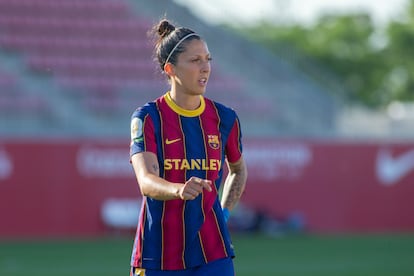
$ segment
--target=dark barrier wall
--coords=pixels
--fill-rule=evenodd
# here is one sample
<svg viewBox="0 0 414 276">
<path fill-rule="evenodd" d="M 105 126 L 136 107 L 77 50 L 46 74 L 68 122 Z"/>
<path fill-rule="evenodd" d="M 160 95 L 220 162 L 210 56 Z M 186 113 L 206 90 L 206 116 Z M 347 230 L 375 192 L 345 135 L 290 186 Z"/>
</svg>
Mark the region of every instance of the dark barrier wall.
<svg viewBox="0 0 414 276">
<path fill-rule="evenodd" d="M 249 169 L 248 185 L 242 203 L 253 208 L 267 211 L 276 216 L 286 216 L 292 213 L 301 213 L 310 231 L 319 232 L 376 231 L 414 231 L 414 144 L 394 144 L 264 140 L 246 140 L 244 152 Z M 0 142 L 0 236 L 48 236 L 99 235 L 108 231 L 102 219 L 102 206 L 110 200 L 130 202 L 141 197 L 129 162 L 128 141 L 60 141 L 4 141 Z M 126 214 L 113 212 L 116 218 L 120 218 Z"/>
</svg>

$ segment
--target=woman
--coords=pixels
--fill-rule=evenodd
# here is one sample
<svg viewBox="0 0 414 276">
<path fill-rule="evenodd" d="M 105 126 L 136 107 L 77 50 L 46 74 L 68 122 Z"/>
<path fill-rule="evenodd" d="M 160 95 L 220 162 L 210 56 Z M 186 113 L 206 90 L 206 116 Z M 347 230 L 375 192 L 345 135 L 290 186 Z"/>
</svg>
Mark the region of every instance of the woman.
<svg viewBox="0 0 414 276">
<path fill-rule="evenodd" d="M 228 229 L 226 223 L 230 212 L 242 194 L 246 183 L 247 173 L 242 154 L 241 134 L 238 116 L 233 110 L 203 97 L 205 92 L 211 69 L 210 65 L 211 57 L 206 44 L 199 35 L 187 28 L 176 28 L 167 20 L 162 20 L 154 29 L 158 39 L 155 46 L 155 53 L 162 71 L 167 75 L 171 88 L 166 94 L 138 109 L 133 113 L 131 121 L 131 161 L 143 198 L 143 202 L 131 259 L 131 275 L 215 275 L 234 275 L 233 258 L 234 254 Z M 218 195 L 225 163 L 229 170 L 224 185 L 221 203 Z"/>
</svg>

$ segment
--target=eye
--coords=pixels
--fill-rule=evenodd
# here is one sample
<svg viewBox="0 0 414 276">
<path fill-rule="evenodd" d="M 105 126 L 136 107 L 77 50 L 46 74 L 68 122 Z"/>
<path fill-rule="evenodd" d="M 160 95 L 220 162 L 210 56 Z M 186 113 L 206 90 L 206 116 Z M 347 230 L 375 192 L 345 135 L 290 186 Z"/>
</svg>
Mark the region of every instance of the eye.
<svg viewBox="0 0 414 276">
<path fill-rule="evenodd" d="M 190 60 L 192 64 L 193 63 L 197 63 L 195 64 L 201 63 L 208 62 L 208 63 L 213 59 L 210 57 L 196 57 L 198 58 L 194 58 Z"/>
</svg>

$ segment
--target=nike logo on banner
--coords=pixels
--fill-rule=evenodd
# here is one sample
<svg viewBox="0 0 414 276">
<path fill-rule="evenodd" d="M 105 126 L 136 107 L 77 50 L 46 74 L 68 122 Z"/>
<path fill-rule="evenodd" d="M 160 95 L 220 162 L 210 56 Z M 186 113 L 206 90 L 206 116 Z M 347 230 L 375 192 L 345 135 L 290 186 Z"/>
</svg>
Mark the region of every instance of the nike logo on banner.
<svg viewBox="0 0 414 276">
<path fill-rule="evenodd" d="M 376 165 L 376 171 L 378 179 L 386 186 L 390 186 L 395 184 L 405 176 L 410 173 L 410 171 L 414 170 L 414 149 L 404 153 L 396 157 L 393 157 L 389 149 L 380 149 L 377 156 Z"/>
<path fill-rule="evenodd" d="M 169 145 L 170 144 L 177 142 L 181 140 L 181 138 L 176 138 L 178 139 L 169 140 L 168 138 L 165 140 L 165 144 Z"/>
</svg>

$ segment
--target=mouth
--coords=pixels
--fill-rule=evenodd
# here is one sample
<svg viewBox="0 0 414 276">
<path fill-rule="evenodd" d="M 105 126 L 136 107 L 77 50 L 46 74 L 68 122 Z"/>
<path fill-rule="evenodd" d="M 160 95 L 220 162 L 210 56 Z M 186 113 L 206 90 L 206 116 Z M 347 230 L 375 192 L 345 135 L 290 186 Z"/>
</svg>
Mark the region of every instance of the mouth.
<svg viewBox="0 0 414 276">
<path fill-rule="evenodd" d="M 208 79 L 206 78 L 200 78 L 198 81 L 198 83 L 202 86 L 206 86 Z"/>
</svg>

